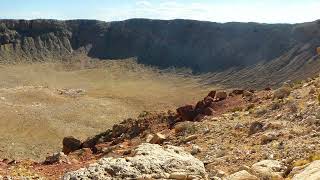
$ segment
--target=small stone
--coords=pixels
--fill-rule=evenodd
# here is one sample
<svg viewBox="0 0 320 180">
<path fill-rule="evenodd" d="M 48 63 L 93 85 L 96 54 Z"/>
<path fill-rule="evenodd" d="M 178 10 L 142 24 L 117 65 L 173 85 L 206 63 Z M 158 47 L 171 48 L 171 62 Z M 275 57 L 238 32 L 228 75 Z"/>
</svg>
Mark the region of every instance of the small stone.
<svg viewBox="0 0 320 180">
<path fill-rule="evenodd" d="M 61 162 L 68 163 L 70 162 L 68 158 L 63 152 L 58 152 L 60 153 L 55 153 L 51 156 L 48 156 L 44 162 L 46 164 L 63 163 Z"/>
<path fill-rule="evenodd" d="M 225 172 L 221 170 L 217 170 L 216 175 L 216 176 L 221 178 L 227 175 L 226 174 Z"/>
<path fill-rule="evenodd" d="M 197 175 L 188 175 L 187 180 L 199 180 L 203 179 L 201 176 Z"/>
<path fill-rule="evenodd" d="M 228 176 L 226 179 L 229 180 L 258 180 L 260 179 L 255 176 L 251 174 L 245 170 L 243 170 L 238 172 L 237 172 Z"/>
<path fill-rule="evenodd" d="M 201 152 L 201 148 L 197 145 L 192 145 L 192 147 L 191 154 L 194 155 L 195 155 Z"/>
<path fill-rule="evenodd" d="M 152 139 L 150 141 L 151 144 L 161 144 L 166 140 L 166 136 L 160 133 L 156 133 Z"/>
<path fill-rule="evenodd" d="M 187 137 L 184 139 L 184 142 L 188 142 L 196 139 L 199 137 L 196 135 L 191 135 Z"/>
<path fill-rule="evenodd" d="M 150 143 L 154 136 L 155 135 L 149 134 L 146 136 L 146 142 L 149 143 Z"/>
</svg>

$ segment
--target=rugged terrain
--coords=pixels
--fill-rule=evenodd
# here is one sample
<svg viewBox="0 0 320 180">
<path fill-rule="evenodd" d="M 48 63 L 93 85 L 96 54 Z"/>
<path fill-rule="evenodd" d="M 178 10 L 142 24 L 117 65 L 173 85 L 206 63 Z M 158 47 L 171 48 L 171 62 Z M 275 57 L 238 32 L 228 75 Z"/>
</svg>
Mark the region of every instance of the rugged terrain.
<svg viewBox="0 0 320 180">
<path fill-rule="evenodd" d="M 320 171 L 319 166 L 319 130 L 320 76 L 299 83 L 293 84 L 284 83 L 279 89 L 268 89 L 259 91 L 236 89 L 227 93 L 223 91 L 211 91 L 204 99 L 189 105 L 181 106 L 177 110 L 160 113 L 146 113 L 135 119 L 128 119 L 97 135 L 82 141 L 69 137 L 64 138 L 62 152 L 49 157 L 42 163 L 37 163 L 30 161 L 18 161 L 2 160 L 1 166 L 4 176 L 41 178 L 50 179 L 75 179 L 85 178 L 116 179 L 146 179 L 150 178 L 171 179 L 229 179 L 233 180 L 246 179 L 286 179 L 303 180 L 318 179 Z M 192 159 L 191 153 L 196 159 Z M 188 164 L 191 160 L 194 164 Z"/>
<path fill-rule="evenodd" d="M 104 59 L 121 59 L 133 57 L 137 57 L 139 63 L 166 68 L 171 66 L 189 68 L 196 73 L 211 72 L 206 83 L 219 83 L 225 85 L 233 86 L 240 81 L 240 86 L 246 87 L 251 86 L 265 88 L 261 85 L 268 84 L 272 86 L 278 85 L 285 80 L 300 80 L 316 74 L 320 68 L 319 63 L 316 59 L 316 49 L 320 43 L 320 21 L 298 24 L 269 24 L 247 23 L 218 23 L 187 20 L 173 20 L 169 21 L 141 19 L 133 19 L 119 22 L 106 22 L 90 20 L 74 20 L 68 21 L 46 20 L 0 20 L 0 62 L 39 61 L 59 60 L 67 61 L 66 56 L 72 55 L 75 50 L 86 52 L 89 57 Z"/>
<path fill-rule="evenodd" d="M 119 22 L 106 22 L 90 20 L 59 21 L 55 20 L 0 20 L 0 133 L 0 179 L 179 179 L 213 179 L 239 180 L 276 179 L 311 180 L 320 178 L 319 162 L 320 156 L 319 139 L 320 69 L 320 21 L 298 24 L 218 23 L 183 20 L 168 21 L 141 19 L 132 19 Z"/>
</svg>

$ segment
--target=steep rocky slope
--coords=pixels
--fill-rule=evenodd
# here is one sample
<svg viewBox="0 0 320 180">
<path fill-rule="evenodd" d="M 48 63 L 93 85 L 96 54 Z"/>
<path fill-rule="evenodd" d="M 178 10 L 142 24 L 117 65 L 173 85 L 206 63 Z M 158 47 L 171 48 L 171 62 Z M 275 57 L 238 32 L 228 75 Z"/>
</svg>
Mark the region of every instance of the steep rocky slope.
<svg viewBox="0 0 320 180">
<path fill-rule="evenodd" d="M 34 20 L 30 21 L 20 20 L 0 20 L 0 60 L 3 62 L 45 60 L 58 60 L 72 54 L 74 50 L 84 50 L 91 57 L 97 58 L 114 59 L 137 57 L 139 63 L 158 66 L 164 68 L 173 66 L 190 68 L 195 72 L 209 72 L 214 73 L 208 82 L 225 80 L 225 84 L 234 84 L 236 78 L 247 81 L 245 85 L 254 85 L 276 80 L 275 85 L 284 80 L 302 78 L 295 75 L 310 69 L 309 74 L 314 76 L 314 69 L 319 70 L 319 61 L 313 62 L 316 58 L 316 49 L 320 44 L 320 21 L 300 24 L 269 24 L 247 23 L 228 23 L 222 24 L 218 23 L 187 20 L 176 20 L 168 21 L 160 20 L 132 19 L 118 22 L 106 22 L 90 20 L 75 20 L 67 21 L 45 20 Z M 265 74 L 271 74 L 270 78 L 266 79 L 261 78 Z M 260 72 L 256 76 L 252 76 L 255 72 Z"/>
<path fill-rule="evenodd" d="M 128 119 L 97 135 L 81 141 L 71 137 L 64 138 L 62 152 L 51 155 L 42 163 L 37 163 L 30 161 L 19 161 L 1 160 L 0 167 L 0 174 L 16 178 L 29 177 L 43 179 L 98 179 L 175 179 L 179 180 L 188 179 L 241 180 L 265 180 L 280 179 L 307 180 L 320 178 L 319 162 L 320 156 L 320 148 L 318 144 L 320 138 L 319 131 L 320 123 L 319 109 L 320 98 L 319 94 L 320 82 L 320 76 L 297 84 L 291 84 L 285 83 L 281 88 L 273 90 L 268 89 L 256 92 L 239 89 L 234 90 L 228 93 L 221 91 L 211 91 L 203 100 L 177 108 L 177 112 L 147 113 L 135 119 Z"/>
</svg>

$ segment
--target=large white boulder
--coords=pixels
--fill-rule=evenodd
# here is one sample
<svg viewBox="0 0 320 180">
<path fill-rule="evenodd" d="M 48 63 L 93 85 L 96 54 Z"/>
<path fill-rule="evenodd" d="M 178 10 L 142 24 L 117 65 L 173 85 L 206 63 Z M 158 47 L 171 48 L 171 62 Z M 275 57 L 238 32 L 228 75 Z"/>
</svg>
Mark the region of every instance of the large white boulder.
<svg viewBox="0 0 320 180">
<path fill-rule="evenodd" d="M 205 180 L 207 176 L 203 162 L 194 157 L 189 153 L 183 150 L 182 148 L 173 146 L 162 146 L 155 144 L 143 143 L 135 149 L 135 154 L 133 157 L 119 158 L 103 158 L 96 163 L 89 166 L 89 167 L 77 170 L 77 171 L 66 173 L 63 178 L 64 180 L 89 179 L 133 179 L 145 177 L 152 177 L 165 179 L 178 173 L 186 176 L 195 177 L 199 177 Z"/>
<path fill-rule="evenodd" d="M 280 180 L 283 179 L 284 173 L 285 172 L 287 168 L 280 162 L 275 160 L 264 160 L 262 161 L 261 161 L 252 165 L 251 169 L 259 178 L 264 179 Z"/>
</svg>

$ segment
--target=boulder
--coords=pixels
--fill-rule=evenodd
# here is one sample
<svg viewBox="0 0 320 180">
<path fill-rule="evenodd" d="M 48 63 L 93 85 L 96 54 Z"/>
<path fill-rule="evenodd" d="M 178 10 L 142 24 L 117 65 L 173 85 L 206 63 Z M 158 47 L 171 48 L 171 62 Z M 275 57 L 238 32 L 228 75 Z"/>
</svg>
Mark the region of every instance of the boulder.
<svg viewBox="0 0 320 180">
<path fill-rule="evenodd" d="M 211 105 L 211 103 L 215 102 L 214 101 L 214 98 L 213 98 L 209 96 L 208 96 L 204 98 L 204 104 L 205 106 L 203 107 L 207 107 Z"/>
<path fill-rule="evenodd" d="M 313 162 L 309 165 L 303 170 L 299 173 L 293 176 L 292 180 L 319 180 L 320 178 L 320 160 L 318 160 Z"/>
<path fill-rule="evenodd" d="M 216 92 L 217 91 L 210 91 L 208 95 L 209 97 L 214 98 L 215 98 Z"/>
<path fill-rule="evenodd" d="M 284 179 L 283 176 L 287 169 L 281 162 L 274 160 L 264 160 L 262 161 L 261 161 L 252 165 L 251 170 L 261 179 L 280 180 Z"/>
<path fill-rule="evenodd" d="M 109 129 L 108 130 L 102 133 L 95 136 L 89 138 L 85 140 L 82 144 L 82 148 L 87 148 L 94 149 L 95 145 L 103 142 L 110 142 L 112 139 L 112 131 L 113 130 Z"/>
<path fill-rule="evenodd" d="M 200 100 L 202 101 L 198 101 L 195 107 L 195 109 L 199 112 L 206 107 L 206 103 L 205 100 Z"/>
<path fill-rule="evenodd" d="M 237 172 L 228 176 L 226 179 L 227 180 L 260 180 L 257 177 L 251 174 L 245 170 L 243 170 L 238 172 Z"/>
<path fill-rule="evenodd" d="M 221 101 L 226 99 L 227 97 L 227 93 L 224 91 L 220 91 L 216 93 L 215 98 L 216 101 Z"/>
<path fill-rule="evenodd" d="M 90 165 L 89 167 L 80 169 L 76 171 L 66 173 L 62 178 L 63 180 L 78 179 L 139 179 L 142 177 L 149 177 L 161 179 L 169 178 L 171 176 L 175 178 L 198 176 L 202 179 L 207 179 L 207 174 L 203 162 L 194 157 L 189 153 L 185 151 L 180 147 L 168 146 L 161 147 L 161 145 L 145 143 L 140 145 L 134 150 L 134 157 L 118 158 L 102 158 L 96 163 Z"/>
<path fill-rule="evenodd" d="M 194 121 L 192 120 L 196 117 L 197 113 L 196 113 L 193 105 L 186 105 L 182 107 L 180 107 L 176 110 L 179 116 L 181 117 L 182 121 Z"/>
<path fill-rule="evenodd" d="M 67 137 L 66 136 L 63 140 L 63 151 L 65 154 L 69 154 L 69 153 L 77 150 L 81 148 L 81 141 L 71 136 Z"/>
</svg>

